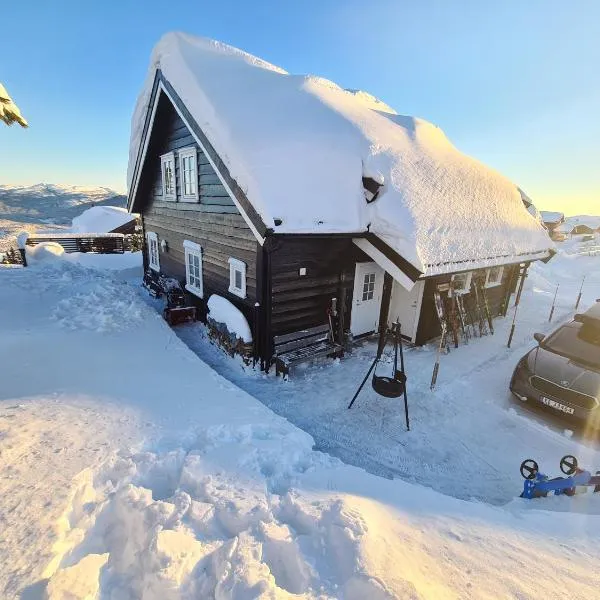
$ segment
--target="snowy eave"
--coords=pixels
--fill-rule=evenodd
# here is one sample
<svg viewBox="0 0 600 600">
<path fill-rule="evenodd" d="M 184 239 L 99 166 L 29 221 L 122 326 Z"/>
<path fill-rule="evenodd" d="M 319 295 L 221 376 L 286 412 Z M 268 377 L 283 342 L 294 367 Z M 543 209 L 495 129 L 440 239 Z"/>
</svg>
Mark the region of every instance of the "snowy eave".
<svg viewBox="0 0 600 600">
<path fill-rule="evenodd" d="M 524 253 L 517 255 L 508 255 L 484 258 L 473 260 L 466 260 L 459 262 L 455 262 L 432 265 L 427 265 L 423 277 L 481 269 L 502 265 L 520 263 L 546 259 L 553 255 L 553 251 L 549 250 L 545 250 L 533 253 Z"/>
<path fill-rule="evenodd" d="M 292 75 L 278 67 L 222 43 L 178 33 L 168 33 L 155 46 L 146 83 L 140 95 L 132 121 L 128 182 L 131 195 L 134 173 L 157 70 L 171 86 L 267 229 L 280 233 L 373 233 L 422 273 L 428 265 L 459 263 L 494 256 L 512 257 L 547 253 L 552 246 L 545 230 L 526 210 L 517 187 L 502 175 L 458 151 L 439 128 L 423 120 L 396 114 L 389 106 L 365 92 L 344 90 L 333 82 L 312 76 Z M 363 176 L 384 184 L 376 200 L 367 204 L 363 187 Z"/>
</svg>

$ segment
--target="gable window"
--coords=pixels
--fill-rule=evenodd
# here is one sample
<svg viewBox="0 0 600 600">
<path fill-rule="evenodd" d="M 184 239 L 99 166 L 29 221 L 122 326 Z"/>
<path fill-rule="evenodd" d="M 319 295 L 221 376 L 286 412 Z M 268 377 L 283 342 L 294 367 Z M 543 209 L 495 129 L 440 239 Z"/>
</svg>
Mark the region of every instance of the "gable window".
<svg viewBox="0 0 600 600">
<path fill-rule="evenodd" d="M 451 282 L 451 289 L 452 293 L 459 295 L 469 293 L 471 286 L 472 272 L 465 272 L 452 275 Z"/>
<path fill-rule="evenodd" d="M 183 201 L 198 201 L 198 188 L 197 184 L 198 180 L 197 169 L 197 152 L 195 147 L 190 147 L 179 151 L 179 162 L 181 187 L 180 192 Z"/>
<path fill-rule="evenodd" d="M 203 285 L 202 262 L 202 250 L 201 246 L 188 240 L 184 240 L 183 244 L 185 253 L 186 277 L 186 284 L 185 288 L 191 293 L 201 298 L 203 297 Z"/>
<path fill-rule="evenodd" d="M 230 279 L 229 292 L 230 292 L 242 298 L 246 298 L 246 263 L 234 258 L 229 258 L 230 270 Z"/>
<path fill-rule="evenodd" d="M 155 232 L 147 232 L 146 235 L 147 244 L 148 260 L 148 265 L 152 270 L 156 271 L 160 271 L 159 248 L 158 237 Z"/>
<path fill-rule="evenodd" d="M 161 156 L 162 193 L 164 201 L 176 201 L 176 188 L 175 165 L 174 152 L 169 153 Z"/>
<path fill-rule="evenodd" d="M 492 267 L 486 270 L 486 274 L 485 287 L 493 287 L 501 285 L 504 271 L 504 266 L 495 266 L 497 267 Z"/>
</svg>

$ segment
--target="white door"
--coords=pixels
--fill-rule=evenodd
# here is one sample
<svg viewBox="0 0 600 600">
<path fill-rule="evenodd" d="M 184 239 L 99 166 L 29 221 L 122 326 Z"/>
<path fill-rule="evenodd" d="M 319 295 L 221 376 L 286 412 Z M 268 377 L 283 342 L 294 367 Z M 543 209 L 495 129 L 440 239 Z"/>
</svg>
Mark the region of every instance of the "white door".
<svg viewBox="0 0 600 600">
<path fill-rule="evenodd" d="M 351 318 L 351 333 L 355 336 L 377 330 L 378 324 L 384 276 L 384 271 L 375 262 L 368 262 L 364 263 L 356 263 Z"/>
<path fill-rule="evenodd" d="M 417 281 L 410 292 L 403 287 L 396 281 L 394 281 L 391 298 L 388 320 L 389 325 L 397 320 L 400 322 L 402 335 L 414 342 L 416 337 L 419 321 L 425 282 L 423 281 Z"/>
</svg>

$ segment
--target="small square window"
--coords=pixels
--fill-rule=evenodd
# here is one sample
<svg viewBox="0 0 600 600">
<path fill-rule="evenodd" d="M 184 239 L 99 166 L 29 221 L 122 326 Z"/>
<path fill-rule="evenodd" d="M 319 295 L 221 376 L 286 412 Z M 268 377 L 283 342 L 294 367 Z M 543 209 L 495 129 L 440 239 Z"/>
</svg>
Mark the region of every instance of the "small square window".
<svg viewBox="0 0 600 600">
<path fill-rule="evenodd" d="M 504 266 L 495 266 L 497 267 L 492 267 L 486 270 L 486 273 L 485 288 L 494 287 L 501 285 L 504 271 Z"/>
<path fill-rule="evenodd" d="M 180 171 L 180 176 L 181 200 L 186 201 L 194 202 L 198 201 L 198 194 L 197 155 L 196 147 L 190 147 L 179 151 Z"/>
<path fill-rule="evenodd" d="M 242 298 L 246 298 L 246 263 L 234 258 L 229 258 L 230 270 L 230 282 L 229 291 L 234 294 Z"/>
<path fill-rule="evenodd" d="M 452 275 L 450 288 L 452 293 L 457 295 L 466 294 L 470 292 L 472 276 L 472 272 L 465 272 Z"/>
<path fill-rule="evenodd" d="M 174 152 L 169 153 L 161 156 L 162 193 L 164 201 L 176 201 L 176 186 L 175 165 Z"/>
<path fill-rule="evenodd" d="M 160 270 L 159 247 L 157 234 L 154 232 L 146 232 L 148 266 L 153 270 L 158 272 Z"/>
<path fill-rule="evenodd" d="M 183 243 L 185 253 L 186 271 L 186 290 L 202 299 L 203 295 L 202 255 L 202 248 L 196 243 L 186 240 Z"/>
</svg>

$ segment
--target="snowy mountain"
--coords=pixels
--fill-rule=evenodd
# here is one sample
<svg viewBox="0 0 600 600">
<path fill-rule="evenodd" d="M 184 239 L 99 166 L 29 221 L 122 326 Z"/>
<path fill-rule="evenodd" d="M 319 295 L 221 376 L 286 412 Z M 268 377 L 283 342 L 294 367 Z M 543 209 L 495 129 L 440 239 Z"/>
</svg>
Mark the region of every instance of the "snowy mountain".
<svg viewBox="0 0 600 600">
<path fill-rule="evenodd" d="M 106 187 L 87 187 L 41 183 L 30 186 L 4 185 L 0 184 L 0 251 L 14 243 L 14 236 L 21 230 L 35 231 L 40 228 L 49 229 L 60 229 L 71 225 L 72 219 L 91 206 L 111 206 L 124 207 L 126 203 L 126 196 Z"/>
</svg>

